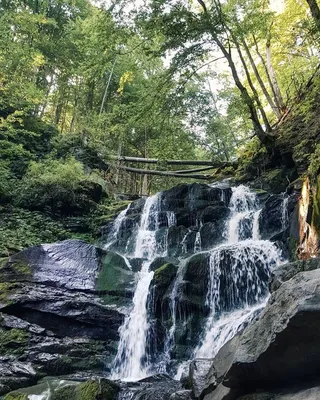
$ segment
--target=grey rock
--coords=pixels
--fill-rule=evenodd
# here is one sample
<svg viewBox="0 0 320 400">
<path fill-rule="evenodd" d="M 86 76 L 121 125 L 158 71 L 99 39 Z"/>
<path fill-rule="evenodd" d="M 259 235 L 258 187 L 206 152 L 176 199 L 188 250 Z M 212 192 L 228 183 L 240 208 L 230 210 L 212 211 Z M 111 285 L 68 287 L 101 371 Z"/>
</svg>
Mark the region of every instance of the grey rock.
<svg viewBox="0 0 320 400">
<path fill-rule="evenodd" d="M 270 291 L 272 292 L 276 290 L 280 287 L 283 282 L 287 281 L 293 277 L 299 272 L 308 271 L 314 270 L 320 268 L 320 258 L 312 258 L 314 259 L 303 260 L 285 264 L 282 264 L 272 271 L 272 275 L 270 285 Z"/>
<path fill-rule="evenodd" d="M 189 400 L 193 399 L 192 395 L 192 391 L 190 390 L 182 390 L 172 394 L 169 399 L 170 400 Z"/>
<path fill-rule="evenodd" d="M 303 382 L 316 378 L 320 367 L 320 270 L 297 273 L 292 279 L 283 283 L 279 289 L 272 294 L 266 307 L 259 319 L 247 327 L 239 339 L 239 343 L 236 349 L 229 350 L 229 354 L 232 360 L 230 367 L 221 358 L 213 362 L 219 378 L 219 369 L 227 371 L 222 381 L 224 387 L 230 388 L 232 393 L 241 390 L 245 393 L 251 393 L 281 386 L 285 387 L 292 382 Z M 220 352 L 227 351 L 231 344 L 227 344 Z M 210 399 L 219 399 L 213 393 Z"/>
<path fill-rule="evenodd" d="M 208 383 L 215 379 L 216 374 L 212 367 L 213 359 L 195 359 L 190 363 L 189 372 L 189 376 L 191 384 L 193 394 L 196 399 L 202 399 L 208 389 Z"/>
</svg>

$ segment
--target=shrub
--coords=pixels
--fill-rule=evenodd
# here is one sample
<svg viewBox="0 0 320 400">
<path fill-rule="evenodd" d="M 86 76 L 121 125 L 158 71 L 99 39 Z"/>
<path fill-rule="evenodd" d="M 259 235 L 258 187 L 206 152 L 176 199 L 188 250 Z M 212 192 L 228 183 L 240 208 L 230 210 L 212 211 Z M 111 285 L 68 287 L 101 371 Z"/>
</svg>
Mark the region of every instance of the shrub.
<svg viewBox="0 0 320 400">
<path fill-rule="evenodd" d="M 77 208 L 89 207 L 92 185 L 85 183 L 87 177 L 84 173 L 82 164 L 77 161 L 72 157 L 65 160 L 46 159 L 40 162 L 31 162 L 27 172 L 22 181 L 16 200 L 18 205 L 33 210 L 47 210 L 53 213 L 66 214 L 71 214 Z"/>
</svg>

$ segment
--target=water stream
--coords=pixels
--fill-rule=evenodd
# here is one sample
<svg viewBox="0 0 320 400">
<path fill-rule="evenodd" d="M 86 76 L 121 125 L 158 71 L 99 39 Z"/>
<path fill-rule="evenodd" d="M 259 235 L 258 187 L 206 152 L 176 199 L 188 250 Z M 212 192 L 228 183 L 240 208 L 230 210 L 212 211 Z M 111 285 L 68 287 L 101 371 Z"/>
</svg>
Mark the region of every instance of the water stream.
<svg viewBox="0 0 320 400">
<path fill-rule="evenodd" d="M 208 253 L 209 271 L 205 306 L 209 311 L 203 329 L 192 352 L 193 357 L 213 357 L 225 343 L 254 318 L 263 307 L 268 296 L 268 279 L 272 268 L 283 262 L 280 251 L 275 244 L 267 240 L 260 240 L 260 219 L 261 207 L 257 195 L 247 187 L 242 185 L 232 189 L 231 198 L 221 189 L 221 200 L 228 205 L 230 214 L 221 230 L 221 242 L 206 252 L 202 252 L 200 229 L 203 223 L 199 218 L 194 229 L 196 233 L 189 229 L 183 236 L 179 245 L 181 253 L 176 277 L 170 289 L 169 308 L 171 325 L 166 328 L 161 353 L 158 357 L 156 365 L 148 343 L 148 338 L 150 327 L 148 302 L 152 301 L 152 288 L 151 284 L 154 274 L 149 268 L 155 258 L 167 256 L 168 238 L 170 227 L 177 225 L 177 219 L 173 210 L 163 210 L 163 194 L 160 193 L 146 199 L 139 224 L 134 232 L 134 250 L 123 254 L 129 265 L 131 258 L 143 259 L 141 270 L 136 273 L 136 284 L 132 304 L 120 330 L 120 339 L 117 354 L 114 360 L 112 378 L 132 381 L 141 379 L 154 372 L 175 372 L 170 370 L 172 352 L 176 345 L 176 334 L 180 294 L 180 287 L 184 280 L 185 267 L 190 257 L 186 258 L 188 237 L 192 232 L 194 236 L 193 254 Z M 128 208 L 118 216 L 108 237 L 107 250 L 116 243 L 119 231 L 126 217 Z M 287 225 L 287 198 L 283 200 L 282 226 Z M 180 367 L 177 376 L 184 369 Z"/>
</svg>

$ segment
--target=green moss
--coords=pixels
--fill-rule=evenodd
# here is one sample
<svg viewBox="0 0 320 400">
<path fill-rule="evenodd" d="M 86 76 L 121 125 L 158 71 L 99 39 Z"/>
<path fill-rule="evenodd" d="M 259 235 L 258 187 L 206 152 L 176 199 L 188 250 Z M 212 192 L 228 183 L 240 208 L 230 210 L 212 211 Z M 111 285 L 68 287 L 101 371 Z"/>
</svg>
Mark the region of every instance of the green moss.
<svg viewBox="0 0 320 400">
<path fill-rule="evenodd" d="M 297 253 L 298 246 L 299 244 L 294 238 L 290 237 L 289 237 L 288 241 L 288 245 L 289 261 L 298 261 L 299 259 Z"/>
<path fill-rule="evenodd" d="M 101 381 L 96 381 L 92 380 L 85 382 L 79 385 L 76 389 L 76 400 L 97 400 L 99 397 L 99 400 L 115 400 L 119 391 L 119 386 L 111 381 L 104 379 L 99 380 Z M 65 399 L 68 400 L 70 399 Z"/>
<path fill-rule="evenodd" d="M 4 400 L 28 400 L 28 395 L 26 394 L 21 393 L 17 392 L 13 392 L 8 394 L 4 397 Z"/>
<path fill-rule="evenodd" d="M 65 386 L 54 391 L 54 392 L 52 395 L 51 400 L 76 400 L 76 386 L 74 385 L 67 385 L 69 386 Z"/>
<path fill-rule="evenodd" d="M 175 276 L 177 271 L 177 266 L 171 263 L 168 263 L 155 270 L 154 276 L 154 280 L 155 284 L 162 286 L 164 286 L 169 285 L 172 280 Z"/>
<path fill-rule="evenodd" d="M 75 371 L 75 367 L 73 363 L 73 359 L 67 356 L 63 356 L 56 359 L 50 361 L 45 364 L 45 371 L 47 375 L 57 376 L 60 375 L 66 375 Z"/>
<path fill-rule="evenodd" d="M 29 338 L 29 333 L 22 330 L 18 329 L 5 330 L 0 328 L 0 354 L 4 355 L 4 354 L 8 355 L 12 354 L 17 355 L 22 355 L 27 346 Z"/>
<path fill-rule="evenodd" d="M 12 290 L 17 287 L 17 284 L 13 283 L 5 282 L 1 282 L 1 271 L 0 274 L 0 303 L 4 303 L 9 304 L 11 303 L 10 296 Z"/>
</svg>

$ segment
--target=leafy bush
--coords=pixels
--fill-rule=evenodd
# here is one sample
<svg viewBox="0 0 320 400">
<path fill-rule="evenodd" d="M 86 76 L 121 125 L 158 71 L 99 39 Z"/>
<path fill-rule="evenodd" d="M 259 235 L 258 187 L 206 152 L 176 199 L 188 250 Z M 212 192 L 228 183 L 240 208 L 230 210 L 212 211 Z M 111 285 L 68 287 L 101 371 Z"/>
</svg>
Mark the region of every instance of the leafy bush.
<svg viewBox="0 0 320 400">
<path fill-rule="evenodd" d="M 28 170 L 22 181 L 16 201 L 18 205 L 33 210 L 47 210 L 54 213 L 71 214 L 73 208 L 81 208 L 83 204 L 89 201 L 90 194 L 84 184 L 87 178 L 84 173 L 82 164 L 76 161 L 74 157 L 65 160 L 47 159 L 40 162 L 31 162 Z"/>
</svg>

